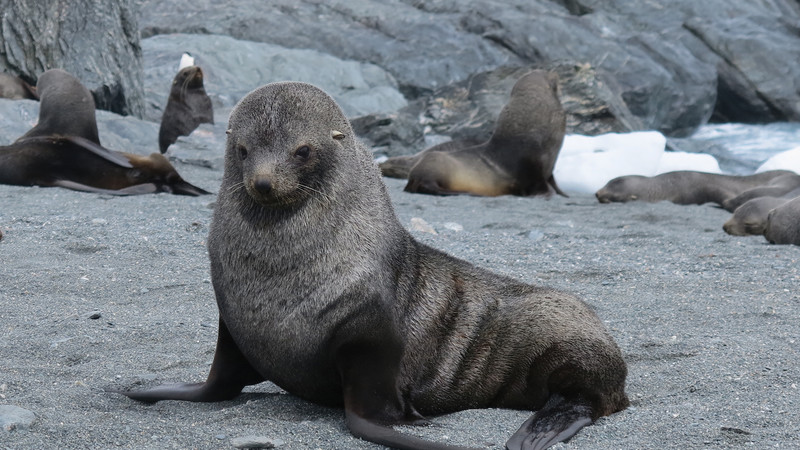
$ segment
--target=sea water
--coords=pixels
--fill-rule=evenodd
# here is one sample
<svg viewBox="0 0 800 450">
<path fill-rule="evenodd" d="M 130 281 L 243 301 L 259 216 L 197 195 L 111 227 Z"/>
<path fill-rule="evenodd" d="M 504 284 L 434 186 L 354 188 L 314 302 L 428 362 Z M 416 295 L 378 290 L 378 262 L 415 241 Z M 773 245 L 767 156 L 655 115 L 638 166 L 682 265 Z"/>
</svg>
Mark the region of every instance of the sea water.
<svg viewBox="0 0 800 450">
<path fill-rule="evenodd" d="M 727 151 L 727 157 L 736 161 L 732 166 L 745 168 L 749 167 L 756 168 L 772 156 L 777 154 L 800 146 L 800 123 L 790 123 L 782 122 L 759 125 L 733 123 L 717 124 L 710 124 L 702 126 L 691 136 L 686 140 L 722 148 Z M 731 171 L 740 173 L 747 171 L 744 169 Z"/>
</svg>

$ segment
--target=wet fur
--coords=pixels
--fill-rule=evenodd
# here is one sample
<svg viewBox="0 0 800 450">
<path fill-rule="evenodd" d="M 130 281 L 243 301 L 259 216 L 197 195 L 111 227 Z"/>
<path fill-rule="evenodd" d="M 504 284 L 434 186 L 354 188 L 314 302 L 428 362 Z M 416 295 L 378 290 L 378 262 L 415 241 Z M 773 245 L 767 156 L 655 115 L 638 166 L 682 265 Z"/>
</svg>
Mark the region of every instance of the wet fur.
<svg viewBox="0 0 800 450">
<path fill-rule="evenodd" d="M 508 442 L 511 450 L 542 448 L 553 444 L 551 430 L 563 441 L 597 418 L 621 410 L 629 404 L 624 390 L 627 369 L 617 346 L 591 308 L 569 293 L 526 284 L 482 269 L 416 241 L 397 220 L 387 192 L 370 152 L 356 139 L 344 114 L 327 94 L 305 83 L 273 83 L 249 93 L 232 112 L 225 158 L 225 172 L 208 239 L 212 280 L 220 314 L 220 335 L 214 361 L 206 383 L 174 385 L 123 394 L 139 400 L 181 399 L 205 402 L 234 397 L 245 385 L 268 379 L 292 394 L 323 405 L 344 406 L 346 423 L 355 436 L 397 448 L 440 449 L 454 448 L 399 433 L 386 425 L 421 422 L 423 415 L 436 415 L 464 409 L 492 407 L 541 409 L 521 430 L 522 443 Z"/>
</svg>

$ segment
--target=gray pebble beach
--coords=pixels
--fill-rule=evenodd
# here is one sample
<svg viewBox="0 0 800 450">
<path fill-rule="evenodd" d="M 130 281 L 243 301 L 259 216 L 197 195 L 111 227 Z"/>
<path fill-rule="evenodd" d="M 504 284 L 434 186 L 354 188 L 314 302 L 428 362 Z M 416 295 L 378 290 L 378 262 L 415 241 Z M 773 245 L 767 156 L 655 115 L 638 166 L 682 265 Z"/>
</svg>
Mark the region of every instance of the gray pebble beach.
<svg viewBox="0 0 800 450">
<path fill-rule="evenodd" d="M 680 206 L 667 203 L 598 204 L 593 197 L 516 198 L 438 197 L 404 193 L 402 180 L 385 179 L 399 218 L 419 240 L 474 263 L 527 282 L 551 286 L 578 294 L 595 309 L 619 344 L 629 367 L 628 385 L 631 407 L 582 430 L 569 442 L 554 448 L 635 449 L 694 448 L 794 448 L 800 439 L 798 328 L 800 317 L 799 247 L 770 245 L 761 237 L 731 237 L 720 228 L 730 214 L 712 206 Z M 289 449 L 363 449 L 379 447 L 349 436 L 341 410 L 316 406 L 286 393 L 268 382 L 249 388 L 235 400 L 208 404 L 167 401 L 145 406 L 106 389 L 135 389 L 161 383 L 204 380 L 212 358 L 217 334 L 217 313 L 210 280 L 205 243 L 215 196 L 189 198 L 167 194 L 115 197 L 50 188 L 0 186 L 0 303 L 0 404 L 23 408 L 36 414 L 32 424 L 0 431 L 0 448 L 233 448 L 234 439 L 255 436 Z M 530 413 L 526 411 L 472 410 L 435 418 L 433 426 L 403 430 L 445 442 L 499 449 Z M 216 193 L 222 170 L 175 162 L 186 180 Z"/>
</svg>

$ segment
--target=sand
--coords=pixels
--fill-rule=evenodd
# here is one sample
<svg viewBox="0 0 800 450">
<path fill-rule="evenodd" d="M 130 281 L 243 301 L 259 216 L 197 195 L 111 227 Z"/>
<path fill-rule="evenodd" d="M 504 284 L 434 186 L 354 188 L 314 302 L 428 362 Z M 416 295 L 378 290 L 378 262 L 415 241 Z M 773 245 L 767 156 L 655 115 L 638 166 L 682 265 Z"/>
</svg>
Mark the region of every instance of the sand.
<svg viewBox="0 0 800 450">
<path fill-rule="evenodd" d="M 603 205 L 587 194 L 564 198 L 515 198 L 437 197 L 403 193 L 403 181 L 386 179 L 399 217 L 410 229 L 413 219 L 423 219 L 438 234 L 411 229 L 416 238 L 474 263 L 528 282 L 566 289 L 584 298 L 605 322 L 621 348 L 629 368 L 627 389 L 632 407 L 581 430 L 573 440 L 556 448 L 626 449 L 703 448 L 792 448 L 800 441 L 800 371 L 798 349 L 800 314 L 800 247 L 770 245 L 761 237 L 731 237 L 721 230 L 730 213 L 711 206 L 636 203 Z M 167 401 L 148 406 L 107 391 L 171 382 L 204 380 L 211 362 L 217 331 L 217 313 L 210 280 L 205 244 L 215 196 L 191 198 L 164 194 L 117 198 L 53 188 L 0 186 L 0 369 L 0 405 L 12 405 L 32 411 L 37 419 L 29 426 L 0 432 L 0 448 L 232 448 L 232 439 L 254 434 L 281 440 L 285 449 L 367 449 L 379 447 L 349 436 L 341 410 L 316 406 L 286 393 L 268 382 L 248 388 L 236 400 L 207 404 Z M 530 413 L 526 411 L 472 410 L 436 418 L 432 427 L 404 429 L 439 441 L 499 449 Z M 183 178 L 215 193 L 221 178 L 221 169 L 175 163 Z"/>
</svg>

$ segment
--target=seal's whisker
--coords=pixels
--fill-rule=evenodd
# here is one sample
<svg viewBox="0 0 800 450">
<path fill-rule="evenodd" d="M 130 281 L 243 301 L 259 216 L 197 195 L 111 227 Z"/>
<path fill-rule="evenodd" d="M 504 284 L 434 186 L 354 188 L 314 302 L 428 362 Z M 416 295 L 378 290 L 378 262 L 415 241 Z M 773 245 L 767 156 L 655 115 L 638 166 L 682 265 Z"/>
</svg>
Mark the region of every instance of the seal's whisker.
<svg viewBox="0 0 800 450">
<path fill-rule="evenodd" d="M 228 193 L 233 194 L 242 189 L 246 186 L 244 182 L 239 182 L 234 184 L 228 188 Z"/>
<path fill-rule="evenodd" d="M 320 195 L 321 196 L 330 203 L 333 203 L 333 199 L 327 194 L 321 191 L 310 186 L 299 183 L 297 188 L 299 188 L 306 191 L 306 192 L 310 191 Z"/>
</svg>

